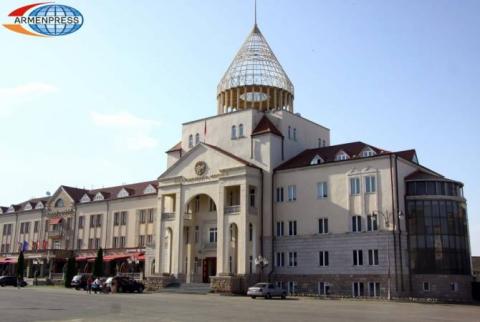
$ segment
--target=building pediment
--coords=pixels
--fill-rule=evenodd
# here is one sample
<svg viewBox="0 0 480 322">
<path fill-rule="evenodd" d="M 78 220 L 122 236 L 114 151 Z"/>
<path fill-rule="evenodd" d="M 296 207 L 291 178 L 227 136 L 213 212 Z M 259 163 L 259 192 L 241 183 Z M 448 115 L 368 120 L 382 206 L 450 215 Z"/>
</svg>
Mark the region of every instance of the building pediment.
<svg viewBox="0 0 480 322">
<path fill-rule="evenodd" d="M 188 180 L 195 180 L 203 178 L 210 178 L 219 176 L 224 169 L 248 166 L 254 166 L 247 162 L 215 146 L 202 143 L 200 143 L 185 154 L 159 177 L 159 181 L 182 177 Z"/>
</svg>

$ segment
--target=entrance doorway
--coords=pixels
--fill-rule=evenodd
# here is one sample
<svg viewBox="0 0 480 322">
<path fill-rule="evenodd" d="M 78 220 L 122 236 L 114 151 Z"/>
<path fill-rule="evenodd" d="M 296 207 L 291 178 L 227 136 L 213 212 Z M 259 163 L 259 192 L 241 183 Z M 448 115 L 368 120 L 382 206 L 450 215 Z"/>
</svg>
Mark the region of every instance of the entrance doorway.
<svg viewBox="0 0 480 322">
<path fill-rule="evenodd" d="M 216 274 L 216 264 L 217 260 L 216 257 L 208 257 L 203 260 L 203 283 L 209 283 L 210 281 L 210 276 L 215 276 Z"/>
</svg>

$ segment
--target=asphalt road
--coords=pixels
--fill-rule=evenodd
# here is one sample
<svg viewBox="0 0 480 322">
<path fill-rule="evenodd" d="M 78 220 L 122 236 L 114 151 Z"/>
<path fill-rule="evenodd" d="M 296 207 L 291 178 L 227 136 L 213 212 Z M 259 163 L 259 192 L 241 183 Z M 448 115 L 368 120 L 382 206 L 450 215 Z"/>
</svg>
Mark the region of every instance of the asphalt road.
<svg viewBox="0 0 480 322">
<path fill-rule="evenodd" d="M 207 321 L 211 322 L 220 321 L 296 321 L 387 321 L 391 322 L 404 321 L 426 322 L 431 321 L 471 321 L 480 322 L 480 306 L 463 305 L 425 304 L 354 300 L 322 300 L 305 298 L 281 300 L 252 299 L 245 297 L 233 297 L 213 295 L 161 294 L 90 294 L 80 291 L 49 287 L 28 287 L 20 290 L 10 287 L 0 288 L 0 322 L 18 321 L 142 321 Z"/>
</svg>

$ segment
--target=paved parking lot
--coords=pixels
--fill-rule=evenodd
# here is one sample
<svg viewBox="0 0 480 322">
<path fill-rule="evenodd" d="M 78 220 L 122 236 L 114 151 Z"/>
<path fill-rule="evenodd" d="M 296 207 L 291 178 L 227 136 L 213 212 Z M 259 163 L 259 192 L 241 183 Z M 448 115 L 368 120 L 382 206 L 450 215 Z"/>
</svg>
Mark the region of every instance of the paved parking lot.
<svg viewBox="0 0 480 322">
<path fill-rule="evenodd" d="M 230 321 L 366 321 L 420 321 L 424 322 L 433 321 L 480 321 L 480 306 L 464 305 L 422 304 L 352 300 L 321 300 L 305 298 L 284 300 L 269 300 L 259 299 L 255 300 L 245 297 L 232 297 L 212 295 L 162 294 L 93 294 L 89 295 L 82 291 L 69 290 L 61 288 L 43 287 L 19 289 L 7 287 L 0 289 L 0 322 L 13 321 L 136 321 Z"/>
</svg>

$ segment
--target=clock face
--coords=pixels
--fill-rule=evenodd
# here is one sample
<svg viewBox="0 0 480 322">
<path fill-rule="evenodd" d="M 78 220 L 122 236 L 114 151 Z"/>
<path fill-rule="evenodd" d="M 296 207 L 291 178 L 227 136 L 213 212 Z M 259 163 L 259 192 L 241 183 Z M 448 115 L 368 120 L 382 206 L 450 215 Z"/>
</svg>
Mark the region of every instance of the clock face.
<svg viewBox="0 0 480 322">
<path fill-rule="evenodd" d="M 200 176 L 205 174 L 207 167 L 206 163 L 203 161 L 198 161 L 195 165 L 195 173 Z"/>
<path fill-rule="evenodd" d="M 259 92 L 248 92 L 240 95 L 240 99 L 241 99 L 248 102 L 260 102 L 265 101 L 269 99 L 269 95 L 265 93 Z"/>
</svg>

